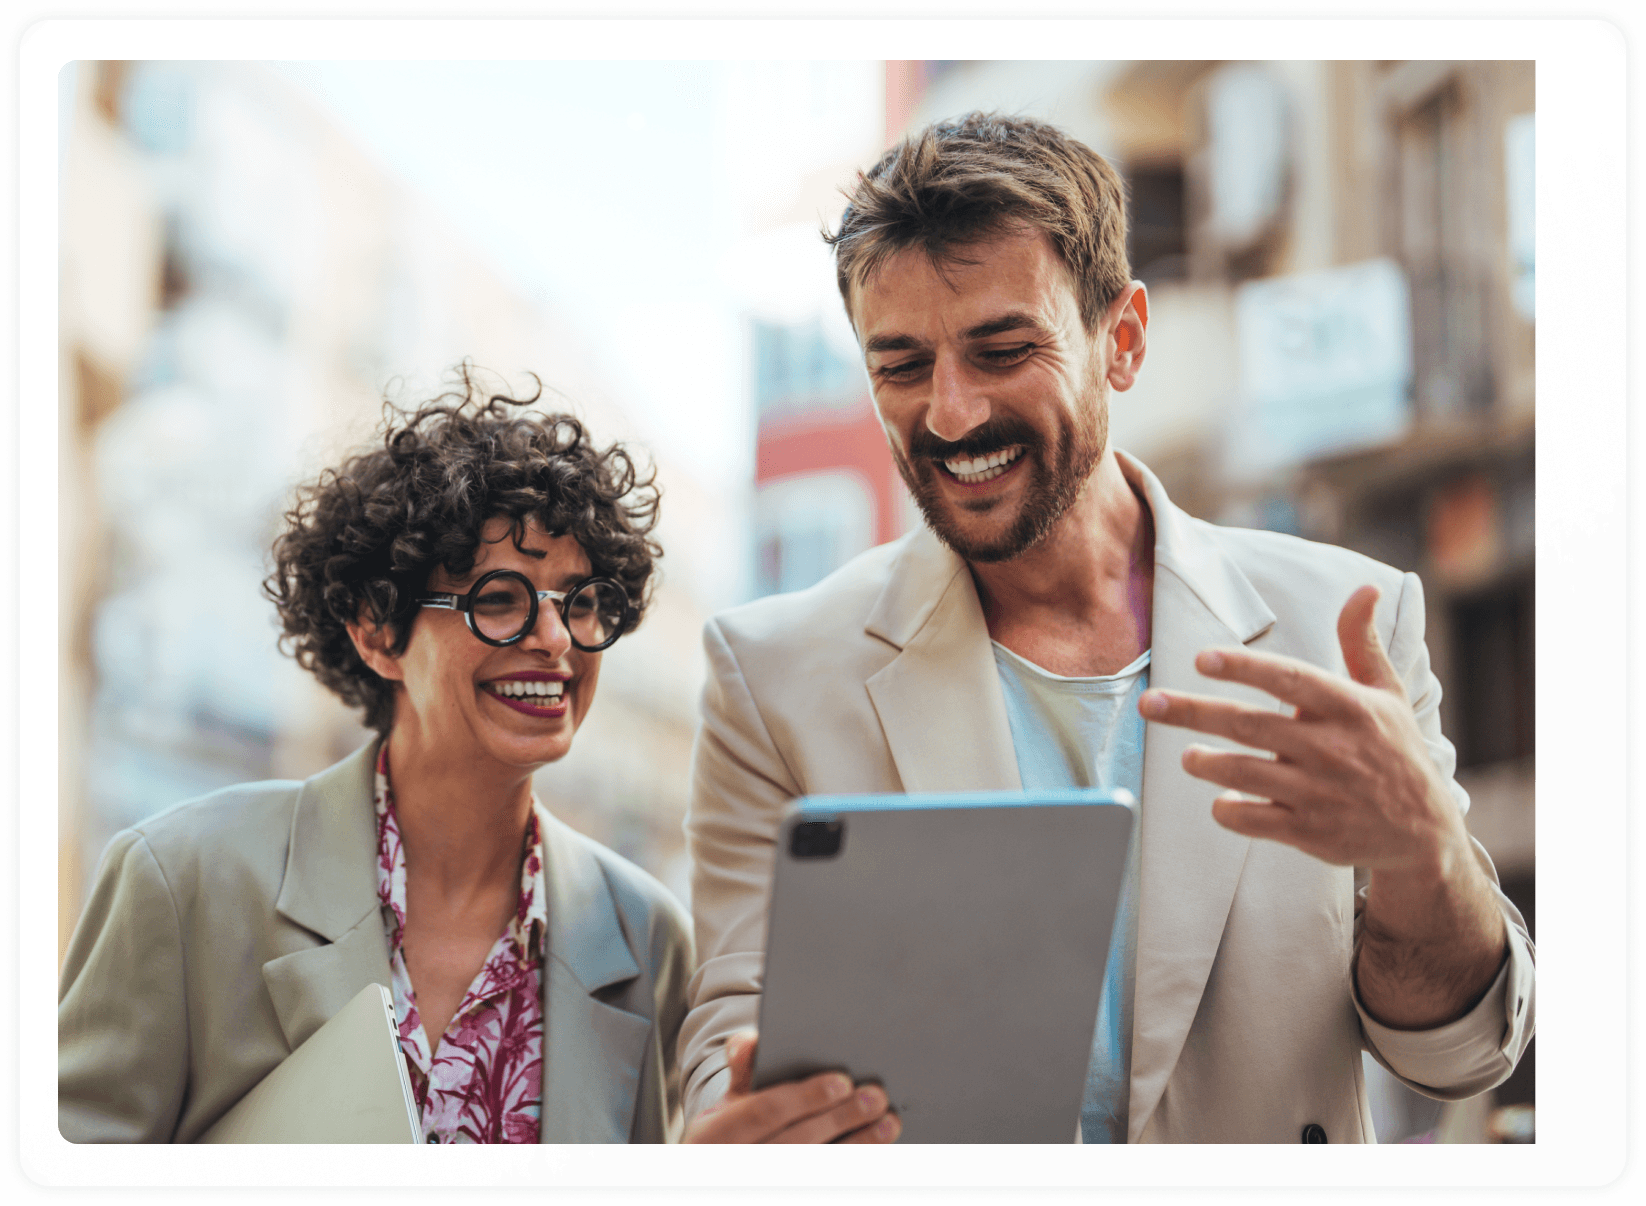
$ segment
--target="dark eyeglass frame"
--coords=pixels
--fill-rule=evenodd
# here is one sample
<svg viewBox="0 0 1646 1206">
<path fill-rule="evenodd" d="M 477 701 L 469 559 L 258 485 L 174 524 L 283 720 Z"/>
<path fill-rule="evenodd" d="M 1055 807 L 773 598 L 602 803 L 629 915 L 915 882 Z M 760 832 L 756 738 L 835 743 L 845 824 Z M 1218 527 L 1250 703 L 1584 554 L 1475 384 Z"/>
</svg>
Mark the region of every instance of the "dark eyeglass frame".
<svg viewBox="0 0 1646 1206">
<path fill-rule="evenodd" d="M 526 575 L 518 571 L 504 569 L 488 572 L 478 579 L 466 594 L 433 593 L 417 598 L 419 607 L 461 611 L 472 634 L 484 643 L 497 647 L 508 647 L 524 639 L 533 632 L 540 613 L 540 603 L 546 599 L 555 601 L 563 625 L 573 646 L 584 652 L 599 652 L 609 647 L 630 629 L 639 615 L 620 582 L 603 575 L 592 575 L 576 582 L 566 591 L 539 591 Z M 510 638 L 497 639 L 486 636 L 476 624 L 473 613 L 474 603 L 488 585 L 500 579 L 515 579 L 526 589 L 529 607 L 526 620 L 520 631 Z M 569 616 L 569 601 L 591 584 L 606 584 L 616 590 L 623 603 L 622 615 L 612 634 L 600 644 L 587 645 L 579 641 L 573 633 Z"/>
</svg>

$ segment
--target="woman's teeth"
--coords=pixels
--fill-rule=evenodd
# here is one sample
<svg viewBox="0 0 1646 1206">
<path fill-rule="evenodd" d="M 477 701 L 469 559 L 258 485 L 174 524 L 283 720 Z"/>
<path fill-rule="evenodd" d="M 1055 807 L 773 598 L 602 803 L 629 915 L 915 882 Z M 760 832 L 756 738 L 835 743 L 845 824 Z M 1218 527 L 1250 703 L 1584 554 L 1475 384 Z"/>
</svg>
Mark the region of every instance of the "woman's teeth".
<svg viewBox="0 0 1646 1206">
<path fill-rule="evenodd" d="M 1024 449 L 1019 444 L 978 458 L 950 460 L 943 462 L 946 469 L 962 483 L 974 484 L 990 480 L 1002 474 L 1008 466 L 1022 455 Z"/>
<path fill-rule="evenodd" d="M 555 681 L 500 680 L 485 684 L 486 689 L 497 695 L 514 698 L 525 697 L 545 697 L 548 702 L 558 702 L 563 693 L 564 682 Z"/>
</svg>

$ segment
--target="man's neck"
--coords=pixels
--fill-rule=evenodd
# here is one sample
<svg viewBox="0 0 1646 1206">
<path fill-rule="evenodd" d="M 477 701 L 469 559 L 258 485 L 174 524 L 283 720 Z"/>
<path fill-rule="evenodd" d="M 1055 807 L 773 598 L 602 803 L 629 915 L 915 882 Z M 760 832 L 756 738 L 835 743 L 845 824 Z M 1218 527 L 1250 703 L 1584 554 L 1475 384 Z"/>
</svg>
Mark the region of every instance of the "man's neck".
<svg viewBox="0 0 1646 1206">
<path fill-rule="evenodd" d="M 1023 555 L 1006 562 L 969 564 L 992 639 L 1051 673 L 1074 677 L 1111 674 L 1127 666 L 1149 647 L 1154 563 L 1154 524 L 1143 494 L 1126 479 L 1112 449 L 1105 451 L 1081 495 L 1041 541 Z"/>
</svg>

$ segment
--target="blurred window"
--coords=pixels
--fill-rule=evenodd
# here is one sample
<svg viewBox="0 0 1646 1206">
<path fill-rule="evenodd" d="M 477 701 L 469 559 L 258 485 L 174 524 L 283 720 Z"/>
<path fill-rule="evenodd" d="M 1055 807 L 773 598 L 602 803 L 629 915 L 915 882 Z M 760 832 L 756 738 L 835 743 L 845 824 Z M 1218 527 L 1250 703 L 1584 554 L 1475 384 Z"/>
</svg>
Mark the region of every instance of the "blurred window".
<svg viewBox="0 0 1646 1206">
<path fill-rule="evenodd" d="M 144 64 L 124 76 L 125 87 L 121 107 L 126 126 L 138 144 L 153 154 L 175 154 L 188 150 L 192 142 L 194 100 L 190 80 L 185 72 L 156 65 Z"/>
<path fill-rule="evenodd" d="M 1227 273 L 1239 279 L 1267 275 L 1272 248 L 1287 207 L 1292 169 L 1291 122 L 1286 89 L 1264 65 L 1253 63 L 1232 63 L 1219 68 L 1208 77 L 1205 94 L 1205 144 L 1195 157 L 1203 188 L 1202 235 Z"/>
<path fill-rule="evenodd" d="M 1400 149 L 1400 255 L 1410 278 L 1417 407 L 1426 417 L 1442 419 L 1486 406 L 1492 395 L 1486 344 L 1484 283 L 1466 250 L 1469 244 L 1465 223 L 1477 220 L 1465 175 L 1472 158 L 1462 106 L 1456 87 L 1448 83 L 1406 114 L 1397 130 Z"/>
<path fill-rule="evenodd" d="M 812 585 L 874 543 L 874 504 L 872 490 L 859 474 L 846 470 L 832 470 L 787 477 L 762 486 L 756 496 L 757 592 L 763 594 L 800 590 Z"/>
<path fill-rule="evenodd" d="M 864 389 L 860 366 L 836 352 L 828 341 L 819 321 L 803 325 L 787 326 L 756 322 L 753 327 L 755 363 L 755 388 L 757 413 L 763 416 L 773 412 L 806 410 L 833 405 L 854 405 Z"/>
<path fill-rule="evenodd" d="M 1129 210 L 1128 253 L 1134 276 L 1152 286 L 1164 281 L 1181 280 L 1186 274 L 1186 237 L 1184 223 L 1184 179 L 1181 164 L 1172 163 L 1133 167 L 1126 174 L 1130 194 Z"/>
<path fill-rule="evenodd" d="M 1516 311 L 1529 320 L 1535 316 L 1535 117 L 1528 112 L 1509 119 L 1505 128 L 1505 173 L 1508 250 L 1512 277 L 1511 296 Z"/>
<path fill-rule="evenodd" d="M 1532 575 L 1524 574 L 1490 589 L 1455 599 L 1451 605 L 1454 668 L 1451 676 L 1458 694 L 1458 729 L 1456 735 L 1460 768 L 1532 757 L 1535 751 L 1534 714 L 1535 693 L 1534 628 L 1534 588 Z"/>
</svg>

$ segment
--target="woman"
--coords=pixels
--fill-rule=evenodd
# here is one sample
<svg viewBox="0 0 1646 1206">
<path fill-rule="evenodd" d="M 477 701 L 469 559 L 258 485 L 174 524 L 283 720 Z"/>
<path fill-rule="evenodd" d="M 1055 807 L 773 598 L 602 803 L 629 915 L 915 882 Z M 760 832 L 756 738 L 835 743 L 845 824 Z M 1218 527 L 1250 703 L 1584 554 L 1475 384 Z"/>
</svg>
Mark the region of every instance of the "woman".
<svg viewBox="0 0 1646 1206">
<path fill-rule="evenodd" d="M 298 492 L 266 584 L 297 660 L 364 717 L 379 738 L 309 781 L 244 784 L 180 806 L 114 837 L 66 957 L 60 989 L 60 1131 L 72 1141 L 193 1141 L 362 988 L 389 985 L 426 1142 L 663 1141 L 680 1133 L 674 1048 L 693 962 L 687 922 L 676 900 L 650 876 L 548 815 L 531 794 L 531 773 L 565 755 L 594 698 L 602 652 L 640 621 L 651 580 L 658 495 L 619 445 L 599 452 L 575 418 L 512 410 L 533 401 L 481 396 L 465 371 L 460 390 L 390 420 L 383 442 Z M 736 1044 L 734 1089 L 685 1136 L 689 1141 L 888 1141 L 898 1132 L 882 1091 L 831 1073 L 757 1092 L 751 1090 L 752 1035 Z"/>
<path fill-rule="evenodd" d="M 459 390 L 391 420 L 382 443 L 299 491 L 266 584 L 297 660 L 364 716 L 379 738 L 309 781 L 239 785 L 158 815 L 113 839 L 67 955 L 60 988 L 60 1129 L 70 1140 L 192 1141 L 365 985 L 389 984 L 427 1142 L 662 1141 L 678 1131 L 678 1102 L 672 1055 L 692 963 L 688 924 L 678 903 L 650 876 L 546 814 L 532 795 L 531 773 L 565 755 L 594 698 L 602 652 L 640 621 L 653 568 L 658 494 L 619 445 L 600 452 L 575 418 L 516 410 L 523 402 L 480 395 L 466 372 Z"/>
</svg>

